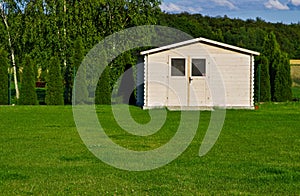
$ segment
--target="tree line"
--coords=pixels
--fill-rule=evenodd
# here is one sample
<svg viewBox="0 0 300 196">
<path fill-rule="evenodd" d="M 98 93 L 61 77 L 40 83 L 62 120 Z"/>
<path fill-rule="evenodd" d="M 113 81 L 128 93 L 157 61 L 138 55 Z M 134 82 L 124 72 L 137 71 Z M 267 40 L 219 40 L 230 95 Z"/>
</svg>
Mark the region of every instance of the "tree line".
<svg viewBox="0 0 300 196">
<path fill-rule="evenodd" d="M 0 0 L 0 43 L 1 53 L 8 62 L 1 64 L 2 68 L 9 65 L 8 71 L 16 80 L 13 81 L 15 91 L 14 92 L 15 99 L 19 104 L 28 102 L 23 102 L 21 93 L 29 91 L 24 88 L 30 87 L 22 84 L 27 84 L 31 80 L 47 82 L 46 104 L 70 104 L 72 99 L 72 91 L 74 76 L 78 67 L 85 54 L 95 45 L 107 36 L 126 28 L 142 25 L 156 24 L 157 20 L 157 16 L 160 11 L 159 6 L 161 0 L 86 0 L 82 1 L 74 0 Z M 125 68 L 126 62 L 119 57 L 111 67 L 107 74 L 108 80 L 118 78 Z M 51 101 L 54 92 L 59 92 L 59 96 L 63 96 L 63 102 L 59 101 Z M 34 77 L 26 78 L 32 71 L 27 72 L 28 69 L 33 69 Z M 2 73 L 1 78 L 3 81 L 7 79 L 7 74 Z M 1 101 L 1 104 L 7 104 L 7 98 L 4 94 L 5 98 Z M 53 78 L 51 74 L 58 76 Z M 19 94 L 19 83 L 21 90 Z M 114 83 L 111 80 L 109 84 Z"/>
<path fill-rule="evenodd" d="M 261 74 L 260 89 L 261 99 L 265 101 L 271 100 L 276 101 L 287 100 L 291 97 L 278 98 L 281 93 L 277 89 L 286 89 L 290 83 L 287 75 L 289 68 L 287 64 L 287 58 L 300 58 L 300 25 L 296 24 L 268 23 L 259 18 L 252 20 L 231 19 L 227 17 L 211 17 L 194 14 L 183 13 L 179 14 L 170 14 L 162 12 L 159 8 L 161 0 L 86 0 L 82 1 L 72 0 L 0 0 L 0 83 L 0 104 L 7 104 L 9 99 L 8 88 L 8 80 L 12 83 L 14 101 L 19 104 L 38 104 L 34 89 L 37 81 L 47 82 L 45 103 L 49 105 L 71 104 L 73 83 L 74 77 L 86 53 L 95 45 L 106 37 L 123 29 L 140 25 L 155 24 L 172 27 L 183 31 L 195 37 L 203 37 L 258 51 L 264 54 L 255 62 L 260 66 Z M 135 65 L 137 57 L 136 51 L 129 51 L 116 58 L 102 75 L 98 83 L 96 94 L 96 102 L 102 104 L 109 104 L 111 91 L 114 84 L 119 77 L 125 70 L 128 65 Z M 273 40 L 275 44 L 267 51 L 267 40 Z M 265 96 L 263 91 L 270 92 L 270 95 Z M 270 54 L 278 50 L 275 56 Z M 263 90 L 269 85 L 269 90 Z M 256 91 L 259 86 L 256 82 Z M 277 57 L 281 60 L 273 60 Z"/>
</svg>

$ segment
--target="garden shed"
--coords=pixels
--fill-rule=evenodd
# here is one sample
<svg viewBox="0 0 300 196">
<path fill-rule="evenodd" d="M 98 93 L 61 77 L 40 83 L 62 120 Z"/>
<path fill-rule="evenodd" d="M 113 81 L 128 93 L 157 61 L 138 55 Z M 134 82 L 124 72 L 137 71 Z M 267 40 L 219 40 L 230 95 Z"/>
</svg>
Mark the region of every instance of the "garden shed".
<svg viewBox="0 0 300 196">
<path fill-rule="evenodd" d="M 229 108 L 254 109 L 254 57 L 260 53 L 254 51 L 219 42 L 204 38 L 197 38 L 149 50 L 140 53 L 143 57 L 143 61 L 142 66 L 138 66 L 137 71 L 137 83 L 140 84 L 137 88 L 137 105 L 141 106 L 145 109 L 158 108 L 165 107 L 176 110 L 211 109 L 215 107 Z"/>
</svg>

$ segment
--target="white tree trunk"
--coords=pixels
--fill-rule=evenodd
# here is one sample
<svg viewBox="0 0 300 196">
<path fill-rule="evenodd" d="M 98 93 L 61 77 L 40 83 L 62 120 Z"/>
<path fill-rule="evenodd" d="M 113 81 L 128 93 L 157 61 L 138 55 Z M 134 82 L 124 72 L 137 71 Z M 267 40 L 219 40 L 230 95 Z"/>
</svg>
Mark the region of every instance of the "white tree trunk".
<svg viewBox="0 0 300 196">
<path fill-rule="evenodd" d="M 14 77 L 14 81 L 16 93 L 16 99 L 19 99 L 19 91 L 17 77 L 17 72 L 15 60 L 14 50 L 12 46 L 11 38 L 9 29 L 9 25 L 8 24 L 6 15 L 3 8 L 3 3 L 0 3 L 0 10 L 1 16 L 5 25 L 7 31 L 8 39 L 11 55 L 12 65 Z"/>
</svg>

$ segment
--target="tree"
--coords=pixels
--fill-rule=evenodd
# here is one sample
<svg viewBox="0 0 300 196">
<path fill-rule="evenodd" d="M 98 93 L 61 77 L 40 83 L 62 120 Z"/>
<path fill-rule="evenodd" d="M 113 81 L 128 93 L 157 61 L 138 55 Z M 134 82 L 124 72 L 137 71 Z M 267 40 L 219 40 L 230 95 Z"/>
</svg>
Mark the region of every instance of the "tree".
<svg viewBox="0 0 300 196">
<path fill-rule="evenodd" d="M 282 53 L 282 52 L 278 43 L 275 34 L 271 31 L 265 38 L 262 55 L 264 55 L 268 60 L 269 72 L 270 76 L 271 96 L 272 101 L 279 101 L 277 102 L 287 101 L 291 99 L 291 83 L 290 68 L 289 59 L 286 54 Z"/>
<path fill-rule="evenodd" d="M 72 57 L 69 62 L 70 63 L 67 63 L 65 72 L 64 77 L 65 82 L 64 99 L 65 104 L 71 104 L 72 102 L 72 94 L 73 84 L 76 74 L 77 71 L 80 66 L 81 63 L 84 58 L 84 49 L 82 39 L 83 38 L 79 37 L 74 41 L 73 48 L 73 52 Z M 87 96 L 87 91 L 83 93 Z"/>
<path fill-rule="evenodd" d="M 12 43 L 11 32 L 10 26 L 8 22 L 8 16 L 7 18 L 8 12 L 8 8 L 13 7 L 14 7 L 18 4 L 14 2 L 7 3 L 9 2 L 5 2 L 2 0 L 0 0 L 0 15 L 5 26 L 6 27 L 8 44 L 10 49 L 11 55 L 12 66 L 14 75 L 14 81 L 16 93 L 16 99 L 19 99 L 19 92 L 17 76 L 17 69 L 15 59 L 15 53 L 14 48 Z"/>
<path fill-rule="evenodd" d="M 102 62 L 99 62 L 101 67 L 104 68 L 103 72 L 102 72 L 100 77 L 97 83 L 95 94 L 95 104 L 110 105 L 111 103 L 111 94 L 112 89 L 111 86 L 112 86 L 110 82 L 114 81 L 111 78 L 111 66 L 106 66 L 107 62 L 107 55 L 105 51 L 102 51 L 100 54 Z"/>
<path fill-rule="evenodd" d="M 292 83 L 290 71 L 290 66 L 289 59 L 287 54 L 283 53 L 281 56 L 280 61 L 278 65 L 275 79 L 274 84 L 274 90 L 275 88 L 274 96 L 274 100 L 281 102 L 291 100 L 292 98 L 292 93 L 291 89 Z"/>
<path fill-rule="evenodd" d="M 111 103 L 111 93 L 110 78 L 110 74 L 109 72 L 110 68 L 108 67 L 106 67 L 102 73 L 98 82 L 97 85 L 95 96 L 95 104 L 108 105 L 112 104 Z"/>
<path fill-rule="evenodd" d="M 36 83 L 35 77 L 34 66 L 32 62 L 31 58 L 28 54 L 27 56 L 26 54 L 23 66 L 22 82 L 21 83 L 20 95 L 19 104 L 24 105 L 36 105 L 38 104 L 36 91 L 35 88 L 35 81 Z"/>
<path fill-rule="evenodd" d="M 78 37 L 74 43 L 74 44 L 73 69 L 74 76 L 76 77 L 76 85 L 74 85 L 76 89 L 74 89 L 76 92 L 76 103 L 79 104 L 85 103 L 88 99 L 88 97 L 89 93 L 87 88 L 86 73 L 87 70 L 85 68 L 87 67 L 82 67 L 81 71 L 79 73 L 78 71 L 81 64 L 84 58 L 84 52 L 83 43 L 81 37 Z"/>
<path fill-rule="evenodd" d="M 0 105 L 7 105 L 8 103 L 8 62 L 7 57 L 8 55 L 6 51 L 0 48 Z"/>
<path fill-rule="evenodd" d="M 84 49 L 83 42 L 81 37 L 79 37 L 75 40 L 74 45 L 74 54 L 73 59 L 74 67 L 75 71 L 77 71 L 84 58 Z"/>
<path fill-rule="evenodd" d="M 256 67 L 255 68 L 255 91 L 256 101 L 267 102 L 271 101 L 270 83 L 269 66 L 268 60 L 265 56 L 261 55 L 261 56 L 256 57 L 255 62 Z"/>
<path fill-rule="evenodd" d="M 48 77 L 47 79 L 46 96 L 45 100 L 47 105 L 62 105 L 64 104 L 63 95 L 63 80 L 61 75 L 60 64 L 57 56 L 50 58 L 50 64 Z"/>
</svg>

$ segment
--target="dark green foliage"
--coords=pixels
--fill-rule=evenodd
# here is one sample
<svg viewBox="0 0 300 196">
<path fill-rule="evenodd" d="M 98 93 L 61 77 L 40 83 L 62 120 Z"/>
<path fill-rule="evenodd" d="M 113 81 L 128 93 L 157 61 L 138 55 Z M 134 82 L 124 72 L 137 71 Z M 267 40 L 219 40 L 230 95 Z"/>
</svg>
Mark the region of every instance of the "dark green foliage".
<svg viewBox="0 0 300 196">
<path fill-rule="evenodd" d="M 74 87 L 76 88 L 73 88 L 73 96 L 75 95 L 74 93 L 76 92 L 76 98 L 73 97 L 73 103 L 76 99 L 76 104 L 83 104 L 87 102 L 88 102 L 88 95 L 89 97 L 88 87 L 86 79 L 86 69 L 85 71 L 83 67 L 80 71 L 79 73 L 77 70 L 76 76 L 76 80 L 74 82 Z"/>
<path fill-rule="evenodd" d="M 63 86 L 61 73 L 60 68 L 60 64 L 58 58 L 59 57 L 52 57 L 50 61 L 50 65 L 49 70 L 47 82 L 47 88 L 45 101 L 47 105 L 62 105 L 64 104 L 63 95 Z"/>
<path fill-rule="evenodd" d="M 89 93 L 88 93 L 86 77 L 86 71 L 87 71 L 84 66 L 79 73 L 78 71 L 81 64 L 84 58 L 84 50 L 83 43 L 81 37 L 78 37 L 74 43 L 74 47 L 73 66 L 73 73 L 75 74 L 76 80 L 75 89 L 72 90 L 76 91 L 76 102 L 77 104 L 81 104 L 87 102 Z"/>
<path fill-rule="evenodd" d="M 109 105 L 111 104 L 111 93 L 110 76 L 110 68 L 108 67 L 106 67 L 102 73 L 98 82 L 97 85 L 95 96 L 95 102 L 96 104 Z"/>
<path fill-rule="evenodd" d="M 70 58 L 70 63 L 67 64 L 64 77 L 65 81 L 64 100 L 65 104 L 71 104 L 72 102 L 72 95 L 73 85 L 76 74 L 77 71 L 80 66 L 80 65 L 84 58 L 84 48 L 81 36 L 74 41 L 73 48 L 73 52 L 71 60 Z M 83 92 L 85 98 L 87 95 L 87 90 Z M 83 100 L 79 98 L 81 97 L 77 97 L 77 99 L 81 100 Z"/>
<path fill-rule="evenodd" d="M 134 71 L 131 64 L 127 64 L 125 68 L 125 71 L 120 80 L 120 82 L 118 90 L 116 93 L 116 95 L 119 99 L 117 100 L 119 104 L 125 104 L 134 105 L 136 104 L 135 91 L 135 90 Z"/>
<path fill-rule="evenodd" d="M 64 103 L 67 104 L 71 104 L 72 100 L 72 96 L 73 80 L 74 82 L 73 76 L 74 78 L 73 73 L 74 75 L 73 70 L 70 63 L 68 63 L 65 70 L 64 77 Z"/>
<path fill-rule="evenodd" d="M 255 62 L 255 98 L 256 102 L 260 101 L 263 102 L 267 102 L 271 101 L 270 84 L 269 65 L 268 60 L 265 56 L 261 55 L 261 56 L 256 57 Z M 260 92 L 257 91 L 260 90 Z"/>
<path fill-rule="evenodd" d="M 8 61 L 7 57 L 8 55 L 6 51 L 0 48 L 0 105 L 7 105 L 8 103 Z"/>
<path fill-rule="evenodd" d="M 274 96 L 274 100 L 281 102 L 291 100 L 292 98 L 292 89 L 291 91 L 292 82 L 290 72 L 290 66 L 289 59 L 287 55 L 288 54 L 282 54 L 280 60 L 280 62 L 277 68 L 276 77 L 274 83 L 275 89 Z"/>
<path fill-rule="evenodd" d="M 270 81 L 271 93 L 271 97 L 272 101 L 282 102 L 285 101 L 291 100 L 292 96 L 291 86 L 292 84 L 290 72 L 290 68 L 289 59 L 287 55 L 281 51 L 275 35 L 272 31 L 265 38 L 262 55 L 266 57 L 268 60 L 267 62 L 269 67 Z"/>
<path fill-rule="evenodd" d="M 25 58 L 23 65 L 23 70 L 21 87 L 20 92 L 20 98 L 18 103 L 22 105 L 37 105 L 37 95 L 35 89 L 35 81 L 36 83 L 35 77 L 34 66 L 32 62 L 31 57 L 28 55 L 26 55 Z"/>
<path fill-rule="evenodd" d="M 278 42 L 283 52 L 288 53 L 291 58 L 300 58 L 299 46 L 300 34 L 300 24 L 293 24 L 289 25 L 278 23 L 275 24 L 266 22 L 259 18 L 255 20 L 249 19 L 245 21 L 240 19 L 231 19 L 225 16 L 223 17 L 214 17 L 204 16 L 200 14 L 191 14 L 184 12 L 186 13 L 175 14 L 161 13 L 159 16 L 159 24 L 165 26 L 174 27 L 187 33 L 194 37 L 203 37 L 243 47 L 257 51 L 262 52 L 262 43 L 264 42 L 264 38 L 271 30 L 276 34 Z"/>
<path fill-rule="evenodd" d="M 46 89 L 44 88 L 36 88 L 36 92 L 39 105 L 45 105 L 46 103 L 45 104 Z"/>
<path fill-rule="evenodd" d="M 275 34 L 272 32 L 266 36 L 264 41 L 262 55 L 266 56 L 268 60 L 268 61 L 270 76 L 271 93 L 272 101 L 276 101 L 275 97 L 274 99 L 275 91 L 275 79 L 277 75 L 277 72 L 279 68 L 281 52 L 278 44 L 276 38 Z"/>
<path fill-rule="evenodd" d="M 84 58 L 84 49 L 83 42 L 81 37 L 79 37 L 75 40 L 74 45 L 74 52 L 73 61 L 75 70 L 77 71 Z"/>
</svg>

